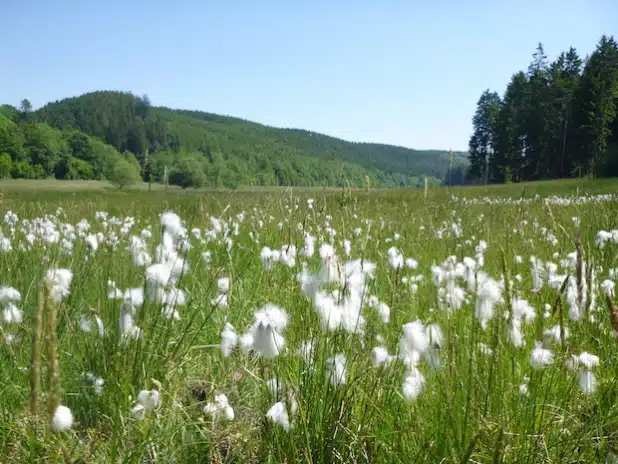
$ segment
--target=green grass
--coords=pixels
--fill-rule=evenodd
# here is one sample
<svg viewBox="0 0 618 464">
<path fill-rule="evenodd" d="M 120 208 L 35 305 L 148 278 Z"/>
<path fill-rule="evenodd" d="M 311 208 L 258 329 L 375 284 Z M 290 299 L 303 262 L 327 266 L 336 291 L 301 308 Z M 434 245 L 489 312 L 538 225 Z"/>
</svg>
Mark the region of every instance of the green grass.
<svg viewBox="0 0 618 464">
<path fill-rule="evenodd" d="M 416 462 L 602 462 L 617 447 L 618 417 L 618 343 L 613 337 L 605 301 L 598 286 L 591 290 L 597 304 L 594 320 L 570 321 L 565 297 L 547 286 L 534 294 L 528 260 L 531 255 L 557 263 L 576 249 L 578 230 L 571 218 L 581 218 L 581 249 L 586 262 L 600 269 L 597 284 L 608 278 L 610 268 L 618 267 L 618 245 L 609 243 L 601 250 L 594 243 L 598 230 L 618 229 L 617 200 L 593 204 L 545 205 L 539 197 L 618 193 L 616 181 L 573 181 L 429 190 L 427 199 L 422 190 L 347 191 L 307 189 L 216 191 L 188 191 L 140 188 L 121 192 L 101 182 L 3 181 L 0 219 L 9 209 L 21 218 L 13 234 L 4 222 L 0 229 L 12 242 L 14 250 L 0 253 L 0 284 L 13 286 L 22 293 L 23 324 L 1 324 L 0 367 L 0 462 L 238 462 L 243 463 Z M 278 249 L 285 243 L 303 247 L 303 229 L 328 241 L 327 226 L 334 228 L 336 253 L 345 261 L 341 240 L 351 239 L 353 257 L 377 263 L 375 279 L 368 281 L 368 291 L 391 308 L 390 321 L 385 325 L 371 308 L 362 309 L 367 322 L 364 334 L 321 331 L 319 316 L 300 289 L 296 276 L 305 260 L 312 272 L 321 268 L 319 255 L 307 260 L 299 255 L 292 269 L 280 263 L 265 271 L 258 257 L 263 246 Z M 128 237 L 151 225 L 150 253 L 161 240 L 159 214 L 169 209 L 179 214 L 187 228 L 211 229 L 211 215 L 233 223 L 238 213 L 246 213 L 229 251 L 221 235 L 205 244 L 192 237 L 186 256 L 190 269 L 177 285 L 187 293 L 187 305 L 178 308 L 180 321 L 169 321 L 161 316 L 161 305 L 146 303 L 134 317 L 143 334 L 140 340 L 122 344 L 119 333 L 119 301 L 107 298 L 107 280 L 115 280 L 119 289 L 144 286 L 144 269 L 134 265 L 127 249 Z M 536 320 L 523 326 L 524 347 L 515 347 L 507 340 L 509 304 L 501 302 L 485 330 L 474 316 L 475 294 L 466 290 L 467 300 L 459 311 L 450 312 L 440 307 L 431 269 L 453 254 L 458 260 L 473 256 L 480 239 L 488 241 L 484 270 L 495 279 L 510 276 L 509 294 L 527 300 L 536 309 Z M 71 430 L 56 434 L 48 426 L 45 348 L 40 412 L 33 419 L 28 412 L 29 372 L 38 289 L 47 269 L 56 266 L 74 271 L 71 293 L 58 306 L 58 344 L 62 403 L 71 409 L 76 421 Z M 418 366 L 426 380 L 416 401 L 405 401 L 401 392 L 406 370 L 400 361 L 383 368 L 371 367 L 371 351 L 380 335 L 390 354 L 398 353 L 403 324 L 416 320 L 441 325 L 445 340 L 439 355 L 442 367 L 433 370 L 423 359 Z M 95 232 L 105 230 L 94 214 L 100 210 L 121 218 L 133 215 L 136 224 L 113 248 L 103 245 L 92 255 L 81 237 L 76 238 L 71 255 L 63 254 L 59 245 L 39 243 L 25 250 L 24 220 L 45 217 L 74 225 L 86 217 Z M 270 302 L 283 307 L 289 315 L 289 325 L 282 331 L 288 350 L 271 360 L 238 350 L 225 359 L 217 347 L 226 320 L 242 335 L 253 321 L 254 310 Z M 269 393 L 265 380 L 278 376 L 299 402 L 293 428 L 288 432 L 266 420 L 265 413 L 278 400 Z M 532 370 L 529 360 L 535 340 L 541 340 L 544 329 L 559 323 L 561 306 L 570 335 L 563 346 L 553 345 L 554 363 L 542 370 Z M 568 356 L 586 351 L 598 355 L 601 364 L 594 369 L 599 388 L 588 396 L 579 390 L 575 374 L 563 367 Z M 140 389 L 160 390 L 162 404 L 139 422 L 130 414 Z M 236 414 L 234 421 L 211 420 L 201 409 L 219 393 L 225 393 Z M 331 386 L 325 361 L 338 352 L 347 355 L 347 384 Z M 419 269 L 394 272 L 387 263 L 387 250 L 392 246 L 419 262 Z M 97 313 L 108 331 L 104 338 L 80 330 L 80 315 Z M 211 305 L 220 276 L 230 276 L 229 309 Z M 520 204 L 463 204 L 450 196 L 461 198 L 523 198 L 531 201 Z M 297 354 L 302 341 L 315 341 L 314 363 L 308 366 Z M 84 377 L 88 371 L 106 380 L 103 395 L 97 396 Z M 559 239 L 555 247 L 544 239 L 543 227 Z M 553 307 L 562 302 L 549 318 L 543 317 L 545 303 Z M 411 277 L 422 274 L 416 293 L 410 289 Z M 492 357 L 480 352 L 480 341 L 493 350 Z M 453 222 L 461 223 L 462 237 L 453 235 Z M 200 258 L 206 249 L 213 254 L 209 265 Z M 527 396 L 519 392 L 525 377 L 529 377 Z M 312 210 L 305 205 L 308 198 L 316 199 Z M 434 233 L 443 228 L 442 239 Z"/>
</svg>

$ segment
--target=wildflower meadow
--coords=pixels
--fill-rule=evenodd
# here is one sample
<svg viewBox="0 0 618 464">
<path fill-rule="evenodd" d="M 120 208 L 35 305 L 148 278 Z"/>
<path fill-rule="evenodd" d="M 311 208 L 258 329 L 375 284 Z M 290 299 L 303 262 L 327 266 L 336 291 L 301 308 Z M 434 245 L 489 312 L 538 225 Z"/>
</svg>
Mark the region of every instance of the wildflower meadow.
<svg viewBox="0 0 618 464">
<path fill-rule="evenodd" d="M 580 181 L 489 187 L 418 190 L 296 190 L 217 192 L 5 190 L 0 205 L 0 462 L 148 463 L 465 463 L 618 462 L 618 297 L 618 185 L 611 182 Z"/>
</svg>

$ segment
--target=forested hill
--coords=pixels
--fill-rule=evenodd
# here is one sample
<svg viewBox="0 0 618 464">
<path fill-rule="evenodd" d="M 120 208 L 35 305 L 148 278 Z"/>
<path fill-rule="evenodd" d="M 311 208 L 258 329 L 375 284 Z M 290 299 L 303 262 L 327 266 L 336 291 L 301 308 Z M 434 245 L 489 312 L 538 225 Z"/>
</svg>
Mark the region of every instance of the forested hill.
<svg viewBox="0 0 618 464">
<path fill-rule="evenodd" d="M 439 182 L 449 177 L 453 184 L 462 182 L 468 161 L 464 153 L 454 153 L 452 170 L 448 176 L 449 154 L 444 151 L 420 151 L 388 145 L 349 142 L 304 130 L 275 128 L 237 118 L 196 111 L 180 110 L 152 106 L 147 96 L 139 97 L 130 93 L 110 91 L 99 91 L 47 104 L 33 114 L 33 119 L 61 131 L 74 129 L 101 140 L 121 153 L 132 153 L 142 168 L 143 176 L 160 182 L 167 171 L 170 182 L 188 186 L 199 185 L 234 187 L 240 185 L 276 185 L 327 186 L 340 185 L 347 181 L 352 186 L 362 186 L 367 176 L 373 186 L 415 186 L 420 184 L 425 176 L 430 176 L 434 182 Z"/>
</svg>

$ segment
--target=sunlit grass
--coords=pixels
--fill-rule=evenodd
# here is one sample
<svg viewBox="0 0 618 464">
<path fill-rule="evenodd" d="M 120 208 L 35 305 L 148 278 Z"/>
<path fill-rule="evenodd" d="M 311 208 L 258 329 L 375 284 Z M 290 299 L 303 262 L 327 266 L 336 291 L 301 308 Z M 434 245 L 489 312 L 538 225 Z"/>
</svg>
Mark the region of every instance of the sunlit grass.
<svg viewBox="0 0 618 464">
<path fill-rule="evenodd" d="M 566 197 L 618 192 L 618 186 L 608 181 L 576 181 L 429 190 L 426 199 L 423 190 L 359 191 L 313 189 L 269 191 L 244 189 L 234 192 L 164 190 L 161 186 L 122 192 L 104 184 L 81 182 L 0 181 L 3 194 L 0 218 L 11 209 L 20 219 L 13 234 L 5 221 L 0 227 L 14 249 L 0 253 L 1 283 L 20 290 L 25 319 L 20 325 L 2 324 L 0 352 L 0 462 L 66 461 L 85 462 L 439 462 L 602 462 L 616 446 L 618 353 L 600 284 L 618 264 L 618 245 L 609 242 L 602 250 L 594 242 L 598 231 L 618 228 L 618 202 L 547 204 L 535 195 Z M 319 315 L 300 288 L 297 276 L 306 261 L 310 272 L 317 272 L 322 264 L 318 254 L 307 260 L 299 254 L 293 267 L 278 263 L 266 271 L 259 258 L 264 245 L 277 250 L 290 243 L 302 250 L 305 231 L 317 237 L 316 248 L 330 240 L 329 228 L 337 232 L 332 242 L 341 261 L 358 257 L 377 264 L 375 279 L 367 279 L 366 291 L 390 307 L 390 322 L 384 323 L 373 309 L 363 306 L 366 327 L 363 334 L 321 330 Z M 160 214 L 171 209 L 183 219 L 192 247 L 180 253 L 190 265 L 176 285 L 188 296 L 176 322 L 163 318 L 161 305 L 146 301 L 133 317 L 143 337 L 123 343 L 119 329 L 120 301 L 108 298 L 109 279 L 120 289 L 144 287 L 144 269 L 133 264 L 127 238 L 149 226 L 153 237 L 147 241 L 152 257 L 161 239 Z M 46 269 L 53 267 L 72 269 L 71 294 L 59 303 L 57 328 L 60 369 L 60 402 L 70 408 L 76 421 L 68 432 L 53 433 L 45 407 L 33 418 L 29 413 L 31 344 L 39 291 Z M 448 256 L 475 258 L 480 240 L 487 241 L 483 270 L 495 279 L 510 278 L 494 316 L 484 330 L 475 316 L 475 293 L 458 281 L 467 294 L 461 309 L 451 312 L 439 303 L 439 291 L 432 281 L 432 266 L 442 264 Z M 568 319 L 566 297 L 547 285 L 533 293 L 529 256 L 558 263 L 578 248 L 589 268 L 599 268 L 595 286 L 588 280 L 598 310 L 578 321 Z M 399 353 L 403 324 L 417 320 L 440 325 L 444 335 L 437 370 L 422 359 L 418 367 L 426 381 L 415 401 L 405 401 L 402 388 L 407 369 L 400 360 L 386 367 L 372 367 L 371 349 L 381 344 L 393 355 Z M 220 333 L 227 321 L 242 335 L 253 322 L 255 311 L 269 302 L 282 307 L 290 317 L 283 332 L 286 350 L 272 360 L 236 349 L 228 359 L 219 351 Z M 120 240 L 114 249 L 104 243 L 92 254 L 82 236 L 75 239 L 71 255 L 63 253 L 60 245 L 37 242 L 31 247 L 19 247 L 26 242 L 23 221 L 46 216 L 74 225 L 84 218 L 92 225 L 90 233 L 115 231 Z M 596 393 L 587 395 L 580 390 L 576 375 L 563 366 L 570 355 L 585 351 L 599 356 Z M 552 345 L 552 366 L 534 371 L 530 364 L 531 352 L 544 330 L 561 322 L 570 334 L 563 345 Z M 537 316 L 522 328 L 524 346 L 516 347 L 509 342 L 509 296 L 528 300 Z M 291 412 L 292 397 L 299 404 L 290 431 L 268 421 L 265 413 L 280 399 Z M 138 421 L 132 413 L 140 390 L 158 390 L 161 404 Z M 212 419 L 202 408 L 223 392 L 234 410 L 234 420 Z M 337 354 L 347 356 L 345 385 L 332 385 L 327 360 Z M 136 218 L 128 235 L 119 234 L 120 225 L 105 228 L 94 213 L 105 210 L 111 216 Z M 393 246 L 419 263 L 418 269 L 391 269 L 387 250 Z M 212 216 L 229 223 L 230 233 L 215 232 L 208 242 L 199 241 L 190 229 L 213 230 Z M 107 330 L 104 338 L 79 327 L 81 315 L 98 316 Z M 452 198 L 527 198 L 519 204 L 465 204 Z M 229 308 L 212 304 L 218 296 L 217 278 L 230 277 Z M 303 342 L 314 342 L 312 363 L 297 354 Z M 100 397 L 85 375 L 90 372 L 106 382 Z M 271 394 L 266 381 L 277 377 L 287 393 Z M 46 353 L 43 349 L 42 391 L 47 393 Z M 342 240 L 351 240 L 351 258 L 345 258 Z M 208 250 L 212 256 L 208 264 L 201 256 Z M 39 398 L 44 406 L 49 398 L 44 392 Z M 548 231 L 558 239 L 551 245 Z M 480 343 L 494 353 L 487 356 Z M 545 319 L 545 304 L 552 308 Z"/>
</svg>

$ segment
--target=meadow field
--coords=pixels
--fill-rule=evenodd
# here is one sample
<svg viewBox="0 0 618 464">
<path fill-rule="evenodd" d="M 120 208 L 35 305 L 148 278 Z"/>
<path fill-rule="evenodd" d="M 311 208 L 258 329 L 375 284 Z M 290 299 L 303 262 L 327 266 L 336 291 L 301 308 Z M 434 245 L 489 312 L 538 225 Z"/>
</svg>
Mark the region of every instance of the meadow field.
<svg viewBox="0 0 618 464">
<path fill-rule="evenodd" d="M 618 180 L 588 180 L 442 189 L 362 191 L 307 189 L 200 191 L 141 187 L 125 191 L 97 182 L 0 181 L 0 462 L 147 463 L 573 463 L 618 462 L 618 297 Z"/>
</svg>

